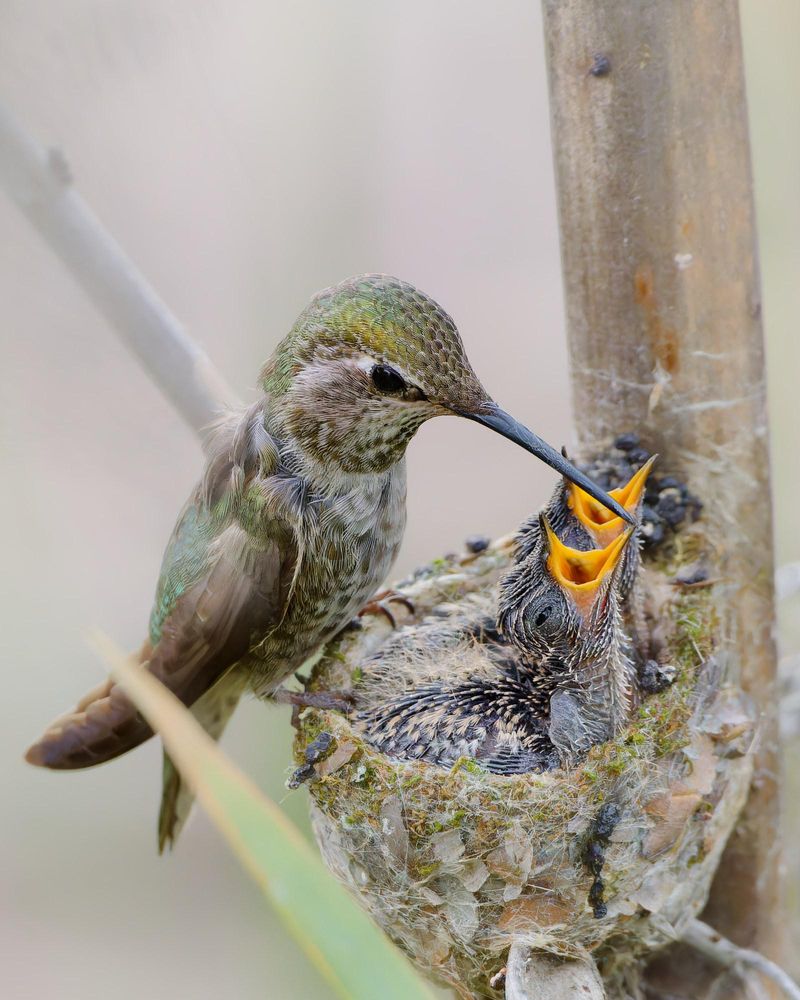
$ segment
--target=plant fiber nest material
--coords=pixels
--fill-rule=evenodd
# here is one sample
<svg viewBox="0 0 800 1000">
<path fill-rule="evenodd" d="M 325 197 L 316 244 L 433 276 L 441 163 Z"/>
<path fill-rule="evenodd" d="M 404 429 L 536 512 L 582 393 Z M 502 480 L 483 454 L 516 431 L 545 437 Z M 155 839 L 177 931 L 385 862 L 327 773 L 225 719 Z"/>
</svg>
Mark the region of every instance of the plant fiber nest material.
<svg viewBox="0 0 800 1000">
<path fill-rule="evenodd" d="M 299 764 L 307 747 L 324 731 L 334 736 L 329 755 L 317 764 L 310 789 L 313 829 L 324 860 L 422 971 L 465 997 L 498 996 L 490 985 L 514 938 L 555 956 L 579 956 L 591 953 L 609 982 L 679 933 L 681 922 L 696 915 L 703 906 L 724 845 L 745 799 L 752 772 L 753 719 L 740 691 L 721 682 L 725 672 L 714 647 L 715 615 L 711 588 L 674 587 L 675 574 L 705 549 L 701 526 L 695 525 L 679 534 L 644 570 L 652 630 L 660 636 L 666 659 L 677 668 L 676 682 L 662 693 L 645 698 L 629 727 L 614 740 L 591 749 L 581 764 L 573 769 L 509 776 L 489 774 L 464 757 L 450 771 L 424 763 L 390 760 L 368 746 L 343 714 L 306 709 L 299 717 L 295 748 Z M 511 539 L 501 539 L 479 554 L 437 561 L 396 589 L 414 602 L 413 621 L 459 613 L 465 599 L 494 599 L 498 580 L 511 562 Z M 377 616 L 333 643 L 314 669 L 308 690 L 359 690 L 371 657 L 391 633 L 389 625 Z M 614 804 L 620 819 L 601 848 L 603 917 L 588 900 L 596 880 L 587 862 L 596 818 L 604 805 Z"/>
</svg>

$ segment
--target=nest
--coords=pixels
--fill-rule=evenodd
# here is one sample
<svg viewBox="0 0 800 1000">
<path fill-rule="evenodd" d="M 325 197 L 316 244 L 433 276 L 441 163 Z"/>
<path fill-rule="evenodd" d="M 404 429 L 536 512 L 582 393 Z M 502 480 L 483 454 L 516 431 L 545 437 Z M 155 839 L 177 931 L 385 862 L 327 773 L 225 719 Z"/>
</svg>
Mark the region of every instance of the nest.
<svg viewBox="0 0 800 1000">
<path fill-rule="evenodd" d="M 307 761 L 306 750 L 325 733 L 326 756 L 314 765 L 310 791 L 313 829 L 324 861 L 422 971 L 465 997 L 498 996 L 491 984 L 514 940 L 559 957 L 592 956 L 609 982 L 679 934 L 681 922 L 695 916 L 703 906 L 723 848 L 746 797 L 752 771 L 753 717 L 739 690 L 721 683 L 726 671 L 715 655 L 715 615 L 711 590 L 701 585 L 680 586 L 705 546 L 700 524 L 680 532 L 644 569 L 651 622 L 677 675 L 673 686 L 644 700 L 629 727 L 613 741 L 594 747 L 574 769 L 511 776 L 491 775 L 464 757 L 449 770 L 423 763 L 387 759 L 366 743 L 344 715 L 307 709 L 298 718 L 295 751 L 298 764 Z M 415 613 L 404 617 L 403 628 L 433 614 L 440 618 L 460 614 L 466 600 L 495 600 L 497 582 L 511 563 L 511 539 L 502 539 L 482 551 L 435 562 L 396 588 L 413 602 Z M 392 632 L 387 622 L 376 617 L 330 646 L 312 672 L 309 690 L 362 688 L 370 658 Z"/>
</svg>

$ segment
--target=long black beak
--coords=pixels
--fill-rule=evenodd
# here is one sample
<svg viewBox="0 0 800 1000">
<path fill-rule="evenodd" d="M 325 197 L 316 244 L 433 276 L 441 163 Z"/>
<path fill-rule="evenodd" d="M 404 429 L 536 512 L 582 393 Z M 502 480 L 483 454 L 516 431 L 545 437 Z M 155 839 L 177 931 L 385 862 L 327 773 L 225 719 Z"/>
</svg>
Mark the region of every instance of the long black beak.
<svg viewBox="0 0 800 1000">
<path fill-rule="evenodd" d="M 540 459 L 581 488 L 598 502 L 629 524 L 636 524 L 635 520 L 618 502 L 608 495 L 588 477 L 569 462 L 556 450 L 516 420 L 494 403 L 488 403 L 483 405 L 480 411 L 453 411 L 463 416 L 482 424 L 514 442 Z"/>
</svg>

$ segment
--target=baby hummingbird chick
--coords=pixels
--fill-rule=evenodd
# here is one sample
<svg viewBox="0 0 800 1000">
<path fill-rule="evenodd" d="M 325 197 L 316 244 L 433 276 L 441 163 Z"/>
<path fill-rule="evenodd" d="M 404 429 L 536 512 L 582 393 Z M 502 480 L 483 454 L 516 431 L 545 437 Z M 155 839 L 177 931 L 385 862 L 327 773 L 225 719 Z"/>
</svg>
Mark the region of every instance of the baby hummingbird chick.
<svg viewBox="0 0 800 1000">
<path fill-rule="evenodd" d="M 628 720 L 632 677 L 626 639 L 619 612 L 621 568 L 632 531 L 626 531 L 602 550 L 583 551 L 564 546 L 543 516 L 537 545 L 526 561 L 527 574 L 501 586 L 498 623 L 510 646 L 482 622 L 492 600 L 476 608 L 473 629 L 460 620 L 446 625 L 424 624 L 401 635 L 372 662 L 364 666 L 365 681 L 356 724 L 370 742 L 386 755 L 450 766 L 461 756 L 471 757 L 492 773 L 522 773 L 572 762 L 578 754 L 616 733 Z M 430 676 L 430 662 L 435 662 L 435 676 Z M 429 676 L 419 682 L 427 666 Z"/>
<path fill-rule="evenodd" d="M 547 520 L 558 537 L 572 548 L 583 550 L 604 549 L 628 530 L 631 523 L 606 510 L 579 486 L 562 477 L 544 509 Z M 644 619 L 644 604 L 639 583 L 640 576 L 642 537 L 639 525 L 648 477 L 656 460 L 654 454 L 623 485 L 610 491 L 610 495 L 619 502 L 635 523 L 633 534 L 626 546 L 620 571 L 619 594 L 626 627 L 641 658 L 647 659 L 647 632 Z M 506 585 L 511 586 L 518 575 L 524 577 L 528 575 L 527 560 L 538 544 L 541 532 L 541 515 L 535 515 L 522 525 L 517 535 L 515 557 L 518 566 L 506 577 Z"/>
<path fill-rule="evenodd" d="M 579 549 L 563 544 L 545 516 L 541 515 L 537 545 L 524 563 L 524 572 L 515 569 L 502 580 L 498 605 L 498 628 L 524 656 L 547 663 L 544 684 L 549 693 L 549 718 L 548 735 L 562 762 L 617 734 L 630 719 L 635 678 L 631 655 L 631 643 L 624 626 L 623 613 L 626 559 L 633 541 L 634 529 L 629 527 L 601 549 Z"/>
<path fill-rule="evenodd" d="M 398 551 L 405 524 L 405 448 L 421 424 L 433 416 L 455 414 L 483 424 L 547 462 L 620 518 L 630 514 L 559 454 L 494 403 L 471 368 L 453 321 L 433 300 L 409 284 L 383 274 L 355 277 L 316 295 L 261 372 L 259 399 L 246 409 L 228 414 L 219 424 L 202 477 L 181 512 L 165 552 L 147 636 L 137 658 L 194 712 L 203 725 L 218 739 L 244 688 L 267 697 L 359 610 L 384 579 Z M 55 721 L 26 756 L 35 765 L 58 769 L 85 768 L 117 757 L 151 737 L 151 730 L 121 688 L 110 679 L 86 696 L 72 713 Z M 190 800 L 167 759 L 160 831 L 161 845 L 174 839 Z"/>
</svg>

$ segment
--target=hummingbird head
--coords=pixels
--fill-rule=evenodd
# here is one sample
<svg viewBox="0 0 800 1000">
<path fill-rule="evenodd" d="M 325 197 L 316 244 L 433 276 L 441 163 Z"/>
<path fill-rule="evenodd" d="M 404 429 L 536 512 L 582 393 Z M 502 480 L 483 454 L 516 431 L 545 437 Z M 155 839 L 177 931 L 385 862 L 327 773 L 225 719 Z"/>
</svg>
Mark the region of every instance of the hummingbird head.
<svg viewBox="0 0 800 1000">
<path fill-rule="evenodd" d="M 585 551 L 574 549 L 561 542 L 544 515 L 540 515 L 540 530 L 537 544 L 529 556 L 509 573 L 501 585 L 498 619 L 501 630 L 521 650 L 535 659 L 553 657 L 574 662 L 602 648 L 617 624 L 619 583 L 624 552 L 633 533 L 632 527 L 625 530 L 604 548 Z"/>
<path fill-rule="evenodd" d="M 317 293 L 262 371 L 263 388 L 278 404 L 292 438 L 317 461 L 337 464 L 347 473 L 380 472 L 401 460 L 408 442 L 423 422 L 436 415 L 455 414 L 480 422 L 537 455 L 627 522 L 632 516 L 552 448 L 495 404 L 473 371 L 453 320 L 436 302 L 410 284 L 386 275 L 361 275 Z"/>
<path fill-rule="evenodd" d="M 453 321 L 433 300 L 406 282 L 384 275 L 366 275 L 352 278 L 316 294 L 263 371 L 265 391 L 280 398 L 280 406 L 293 437 L 317 460 L 337 463 L 347 472 L 378 472 L 398 462 L 419 425 L 431 417 L 459 409 L 474 410 L 488 397 L 470 365 Z"/>
</svg>

